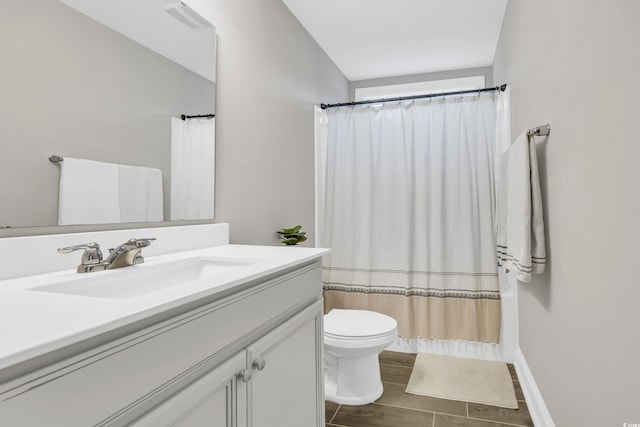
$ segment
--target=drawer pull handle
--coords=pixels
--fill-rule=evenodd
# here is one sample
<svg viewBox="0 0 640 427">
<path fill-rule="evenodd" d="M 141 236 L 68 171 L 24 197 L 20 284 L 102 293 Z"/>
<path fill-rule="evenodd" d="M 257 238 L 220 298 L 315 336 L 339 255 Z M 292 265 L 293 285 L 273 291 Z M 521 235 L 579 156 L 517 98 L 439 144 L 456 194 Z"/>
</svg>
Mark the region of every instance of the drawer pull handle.
<svg viewBox="0 0 640 427">
<path fill-rule="evenodd" d="M 261 358 L 255 359 L 252 365 L 253 369 L 258 369 L 256 370 L 261 371 L 265 368 L 266 362 L 266 360 Z"/>
<path fill-rule="evenodd" d="M 237 375 L 237 379 L 242 381 L 245 383 L 246 383 L 250 380 L 252 375 L 251 370 L 247 371 L 244 369 L 242 369 Z"/>
</svg>

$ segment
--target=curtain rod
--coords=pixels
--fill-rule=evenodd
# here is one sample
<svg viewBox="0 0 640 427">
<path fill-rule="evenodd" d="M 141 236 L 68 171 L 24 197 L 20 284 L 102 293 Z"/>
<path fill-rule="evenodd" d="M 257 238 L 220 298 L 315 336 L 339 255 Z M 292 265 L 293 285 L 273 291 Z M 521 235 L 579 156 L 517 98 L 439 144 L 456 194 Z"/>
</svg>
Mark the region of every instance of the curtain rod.
<svg viewBox="0 0 640 427">
<path fill-rule="evenodd" d="M 206 114 L 204 115 L 182 115 L 180 116 L 182 120 L 184 120 L 194 118 L 214 118 L 215 116 L 215 114 Z"/>
<path fill-rule="evenodd" d="M 403 97 L 387 98 L 372 100 L 359 101 L 333 104 L 320 104 L 321 109 L 325 109 L 330 108 L 346 106 L 352 106 L 377 103 L 391 102 L 409 100 L 447 96 L 494 91 L 504 91 L 508 85 L 504 84 L 503 85 L 489 88 L 466 90 L 450 92 L 433 93 L 429 94 L 409 96 Z"/>
</svg>

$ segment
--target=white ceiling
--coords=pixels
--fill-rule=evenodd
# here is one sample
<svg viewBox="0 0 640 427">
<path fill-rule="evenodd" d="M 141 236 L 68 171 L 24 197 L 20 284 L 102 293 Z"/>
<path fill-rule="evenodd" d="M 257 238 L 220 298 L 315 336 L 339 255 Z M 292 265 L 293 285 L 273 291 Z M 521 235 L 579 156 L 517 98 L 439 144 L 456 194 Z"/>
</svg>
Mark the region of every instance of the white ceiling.
<svg viewBox="0 0 640 427">
<path fill-rule="evenodd" d="M 282 0 L 350 81 L 488 66 L 492 65 L 506 6 L 508 0 L 324 0 L 320 1 L 300 0 Z"/>
<path fill-rule="evenodd" d="M 165 5 L 176 3 L 176 0 L 59 0 L 64 4 L 160 54 L 214 82 L 215 82 L 215 66 L 216 50 L 215 27 L 191 28 L 177 20 L 164 10 Z"/>
</svg>

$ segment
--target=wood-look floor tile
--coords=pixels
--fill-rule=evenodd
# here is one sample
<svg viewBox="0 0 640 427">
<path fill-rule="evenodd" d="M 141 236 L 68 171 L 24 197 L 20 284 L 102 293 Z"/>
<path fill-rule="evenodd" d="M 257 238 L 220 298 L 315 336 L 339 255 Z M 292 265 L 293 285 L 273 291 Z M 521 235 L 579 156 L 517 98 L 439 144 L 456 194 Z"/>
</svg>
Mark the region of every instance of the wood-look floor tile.
<svg viewBox="0 0 640 427">
<path fill-rule="evenodd" d="M 362 406 L 349 406 L 341 405 L 333 420 L 334 424 L 352 427 L 419 427 L 432 426 L 434 413 L 408 409 L 400 408 L 384 405 L 374 404 Z"/>
<path fill-rule="evenodd" d="M 466 402 L 449 400 L 411 394 L 405 392 L 406 386 L 400 384 L 384 383 L 384 393 L 375 403 L 405 408 L 423 410 L 455 415 L 466 416 L 467 412 Z"/>
<path fill-rule="evenodd" d="M 492 406 L 470 403 L 468 404 L 469 416 L 470 418 L 474 418 L 518 425 L 521 426 L 533 427 L 534 425 L 525 402 L 518 402 L 519 408 L 517 409 L 509 409 Z"/>
<path fill-rule="evenodd" d="M 381 374 L 385 389 L 383 396 L 374 404 L 356 407 L 340 405 L 326 401 L 326 427 L 404 427 L 423 426 L 446 427 L 508 427 L 519 426 L 532 427 L 533 425 L 517 375 L 513 364 L 508 365 L 520 409 L 514 410 L 478 404 L 453 401 L 404 393 L 417 355 L 404 353 L 385 351 L 379 355 Z"/>
<path fill-rule="evenodd" d="M 521 401 L 525 401 L 524 393 L 523 393 L 520 382 L 518 381 L 513 381 L 514 391 L 515 389 L 516 400 Z"/>
<path fill-rule="evenodd" d="M 412 371 L 411 367 L 402 366 L 386 364 L 380 364 L 381 378 L 382 382 L 386 382 L 407 385 Z"/>
<path fill-rule="evenodd" d="M 325 421 L 326 423 L 330 423 L 333 417 L 337 411 L 340 405 L 336 403 L 328 401 L 325 401 Z"/>
<path fill-rule="evenodd" d="M 416 354 L 403 353 L 399 352 L 388 351 L 384 351 L 379 354 L 379 359 L 380 363 L 384 364 L 397 365 L 408 367 L 413 367 L 416 359 Z"/>
<path fill-rule="evenodd" d="M 514 380 L 518 380 L 515 368 L 513 364 L 507 364 L 507 366 L 511 375 L 511 378 Z"/>
<path fill-rule="evenodd" d="M 448 415 L 442 414 L 435 414 L 434 427 L 513 427 L 506 424 L 489 421 L 486 421 L 469 418 Z"/>
</svg>

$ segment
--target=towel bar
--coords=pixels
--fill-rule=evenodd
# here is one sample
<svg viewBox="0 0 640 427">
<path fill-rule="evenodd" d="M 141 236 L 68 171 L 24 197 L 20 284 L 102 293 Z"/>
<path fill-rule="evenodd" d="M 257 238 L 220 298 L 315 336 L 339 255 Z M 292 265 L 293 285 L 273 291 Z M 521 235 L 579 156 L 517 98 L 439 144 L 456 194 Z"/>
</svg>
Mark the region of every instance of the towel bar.
<svg viewBox="0 0 640 427">
<path fill-rule="evenodd" d="M 55 155 L 53 155 L 49 157 L 49 161 L 53 163 L 59 163 L 63 161 L 64 159 L 65 158 Z"/>
</svg>

